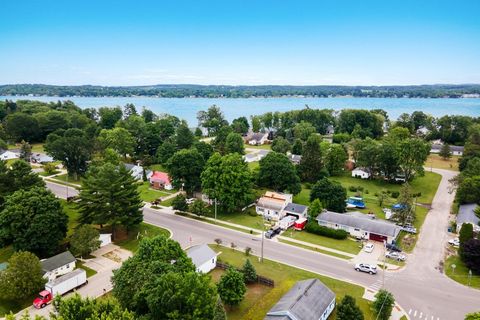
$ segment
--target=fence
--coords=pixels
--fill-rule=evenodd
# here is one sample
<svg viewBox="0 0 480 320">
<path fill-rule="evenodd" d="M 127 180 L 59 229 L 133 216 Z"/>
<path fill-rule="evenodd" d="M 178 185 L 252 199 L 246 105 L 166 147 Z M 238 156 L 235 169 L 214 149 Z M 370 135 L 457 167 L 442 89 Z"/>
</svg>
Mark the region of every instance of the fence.
<svg viewBox="0 0 480 320">
<path fill-rule="evenodd" d="M 257 275 L 257 283 L 258 283 L 272 287 L 274 287 L 274 280 L 264 277 L 260 275 Z M 216 267 L 221 269 L 224 270 L 229 269 L 227 268 L 232 267 L 228 264 L 217 261 Z M 240 271 L 241 273 L 241 269 L 236 268 L 236 270 Z"/>
</svg>

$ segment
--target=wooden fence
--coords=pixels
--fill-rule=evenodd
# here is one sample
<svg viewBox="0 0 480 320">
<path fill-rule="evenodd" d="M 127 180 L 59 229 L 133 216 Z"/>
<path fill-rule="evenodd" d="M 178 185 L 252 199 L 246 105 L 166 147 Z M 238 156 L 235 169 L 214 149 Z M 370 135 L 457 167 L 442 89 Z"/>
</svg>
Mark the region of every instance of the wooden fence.
<svg viewBox="0 0 480 320">
<path fill-rule="evenodd" d="M 257 283 L 258 283 L 272 287 L 274 287 L 274 280 L 264 277 L 260 275 L 257 275 Z M 224 270 L 229 269 L 227 268 L 232 267 L 228 264 L 217 261 L 216 266 L 216 267 L 221 269 Z M 236 268 L 236 270 L 241 272 L 241 269 Z"/>
</svg>

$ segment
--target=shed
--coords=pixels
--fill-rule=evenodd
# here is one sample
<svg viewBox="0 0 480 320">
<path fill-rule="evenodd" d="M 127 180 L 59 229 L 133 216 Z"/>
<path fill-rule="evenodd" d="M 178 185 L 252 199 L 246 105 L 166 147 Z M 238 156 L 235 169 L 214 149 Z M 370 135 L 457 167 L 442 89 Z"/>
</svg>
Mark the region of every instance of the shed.
<svg viewBox="0 0 480 320">
<path fill-rule="evenodd" d="M 4 160 L 4 161 L 8 160 L 17 159 L 20 157 L 19 154 L 19 153 L 14 152 L 10 150 L 5 150 L 7 151 L 0 151 L 0 160 Z"/>
<path fill-rule="evenodd" d="M 167 173 L 159 171 L 154 171 L 150 178 L 149 177 L 150 183 L 155 189 L 160 189 L 162 188 L 166 190 L 172 190 L 173 188 L 169 175 Z"/>
<path fill-rule="evenodd" d="M 301 218 L 305 218 L 307 217 L 308 207 L 304 205 L 294 203 L 290 203 L 284 208 L 284 212 L 288 217 L 288 215 L 296 217 L 297 219 Z"/>
<path fill-rule="evenodd" d="M 480 232 L 480 219 L 475 213 L 475 209 L 477 208 L 477 204 L 467 204 L 463 205 L 460 205 L 456 220 L 457 226 L 457 232 L 460 232 L 461 226 L 465 223 L 469 223 L 473 225 L 473 228 L 475 232 Z"/>
<path fill-rule="evenodd" d="M 195 266 L 197 272 L 206 273 L 210 272 L 212 270 L 216 267 L 217 257 L 216 252 L 211 249 L 206 243 L 201 245 L 196 245 L 191 247 L 187 249 L 187 256 L 191 259 Z"/>
<path fill-rule="evenodd" d="M 75 269 L 76 261 L 75 257 L 68 251 L 59 254 L 43 260 L 41 262 L 42 269 L 44 273 L 44 278 L 46 278 L 50 281 L 53 280 L 62 275 L 69 273 Z"/>
<path fill-rule="evenodd" d="M 352 177 L 364 179 L 369 179 L 371 175 L 369 171 L 368 170 L 364 168 L 359 167 L 352 170 Z"/>
<path fill-rule="evenodd" d="M 112 241 L 112 237 L 111 239 L 112 234 L 101 234 L 99 235 L 100 247 L 103 247 L 111 243 Z"/>
<path fill-rule="evenodd" d="M 326 320 L 330 315 L 335 307 L 335 294 L 318 279 L 307 279 L 296 283 L 268 312 L 264 320 Z"/>
</svg>

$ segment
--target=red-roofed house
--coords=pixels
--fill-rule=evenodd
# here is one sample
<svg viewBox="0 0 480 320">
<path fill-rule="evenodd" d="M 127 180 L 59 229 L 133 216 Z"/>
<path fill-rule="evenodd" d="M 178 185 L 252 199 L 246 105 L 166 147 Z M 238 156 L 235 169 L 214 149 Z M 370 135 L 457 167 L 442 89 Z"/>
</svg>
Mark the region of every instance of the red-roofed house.
<svg viewBox="0 0 480 320">
<path fill-rule="evenodd" d="M 153 188 L 158 189 L 172 190 L 173 188 L 171 181 L 167 173 L 159 171 L 154 171 L 151 177 L 150 178 L 150 184 L 151 184 Z"/>
</svg>

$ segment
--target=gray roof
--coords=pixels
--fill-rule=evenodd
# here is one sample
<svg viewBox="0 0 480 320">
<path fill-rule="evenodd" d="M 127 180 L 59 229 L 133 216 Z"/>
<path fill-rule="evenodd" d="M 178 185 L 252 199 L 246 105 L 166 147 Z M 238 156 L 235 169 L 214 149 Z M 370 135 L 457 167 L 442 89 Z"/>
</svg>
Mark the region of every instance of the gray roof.
<svg viewBox="0 0 480 320">
<path fill-rule="evenodd" d="M 317 216 L 316 220 L 320 222 L 322 221 L 326 222 L 333 223 L 360 229 L 366 231 L 377 234 L 396 238 L 401 229 L 400 227 L 392 223 L 380 220 L 374 219 L 360 212 L 356 212 L 344 213 L 343 214 L 329 211 L 325 211 Z"/>
<path fill-rule="evenodd" d="M 125 168 L 128 170 L 132 170 L 136 165 L 134 164 L 128 163 L 124 163 Z"/>
<path fill-rule="evenodd" d="M 474 211 L 477 206 L 477 204 L 467 204 L 463 205 L 460 205 L 456 220 L 457 220 L 457 225 L 460 225 L 464 223 L 471 223 L 475 225 L 480 225 L 480 218 L 476 216 L 475 212 Z"/>
<path fill-rule="evenodd" d="M 41 260 L 42 270 L 45 272 L 52 271 L 56 269 L 72 262 L 75 262 L 75 258 L 68 250 L 64 252 L 49 258 L 42 261 Z"/>
<path fill-rule="evenodd" d="M 266 156 L 270 151 L 271 150 L 264 150 L 262 149 L 258 151 L 258 155 Z"/>
<path fill-rule="evenodd" d="M 268 209 L 280 211 L 283 207 L 284 203 L 280 203 L 279 201 L 272 200 L 263 197 L 258 200 L 257 205 L 259 207 L 267 208 Z"/>
<path fill-rule="evenodd" d="M 190 247 L 187 251 L 187 255 L 192 261 L 196 267 L 199 267 L 216 256 L 217 255 L 208 245 L 204 244 L 200 245 L 198 245 Z"/>
<path fill-rule="evenodd" d="M 273 320 L 283 319 L 300 320 L 316 320 L 320 319 L 322 315 L 335 298 L 335 294 L 318 279 L 307 279 L 296 283 L 270 310 L 264 319 Z"/>
<path fill-rule="evenodd" d="M 251 140 L 254 140 L 259 141 L 267 134 L 265 133 L 254 133 L 251 138 Z"/>
<path fill-rule="evenodd" d="M 460 146 L 450 145 L 450 151 L 452 152 L 454 151 L 459 152 L 463 152 L 464 150 L 464 146 Z M 442 150 L 440 149 L 444 146 L 441 144 L 432 144 L 431 149 L 432 150 Z"/>
<path fill-rule="evenodd" d="M 303 156 L 299 155 L 291 154 L 290 157 L 291 160 L 294 161 L 301 161 L 302 157 Z"/>
<path fill-rule="evenodd" d="M 32 157 L 35 161 L 42 163 L 43 162 L 52 162 L 54 161 L 53 157 L 50 156 L 45 154 L 39 153 L 35 153 L 37 154 L 33 154 Z"/>
<path fill-rule="evenodd" d="M 299 204 L 293 203 L 289 203 L 284 209 L 284 211 L 286 211 L 294 213 L 304 213 L 308 208 L 309 207 Z"/>
</svg>

